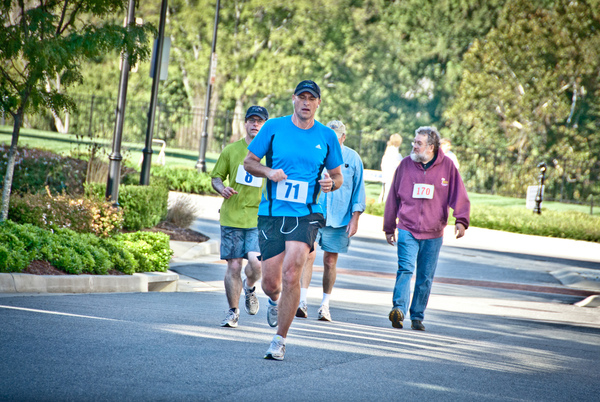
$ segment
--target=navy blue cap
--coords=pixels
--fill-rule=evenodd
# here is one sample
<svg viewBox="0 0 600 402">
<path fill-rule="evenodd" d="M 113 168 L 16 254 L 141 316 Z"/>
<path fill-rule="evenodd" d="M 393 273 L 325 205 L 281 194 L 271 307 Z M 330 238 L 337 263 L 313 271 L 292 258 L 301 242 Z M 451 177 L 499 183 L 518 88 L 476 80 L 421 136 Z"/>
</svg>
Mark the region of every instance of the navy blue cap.
<svg viewBox="0 0 600 402">
<path fill-rule="evenodd" d="M 251 106 L 247 111 L 246 113 L 245 120 L 252 116 L 257 116 L 261 118 L 266 121 L 267 119 L 268 121 L 269 115 L 267 109 L 263 107 L 259 106 Z"/>
<path fill-rule="evenodd" d="M 320 98 L 321 94 L 320 88 L 319 87 L 314 81 L 310 80 L 304 80 L 298 84 L 294 92 L 294 95 L 299 95 L 300 93 L 307 92 L 311 93 L 314 97 Z"/>
</svg>

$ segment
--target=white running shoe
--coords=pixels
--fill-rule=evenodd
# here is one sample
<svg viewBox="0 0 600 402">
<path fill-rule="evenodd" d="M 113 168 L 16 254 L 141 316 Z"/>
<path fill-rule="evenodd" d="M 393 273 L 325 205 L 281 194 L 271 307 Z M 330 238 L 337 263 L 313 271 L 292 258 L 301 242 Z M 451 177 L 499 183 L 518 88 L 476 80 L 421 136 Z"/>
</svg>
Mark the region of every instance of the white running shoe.
<svg viewBox="0 0 600 402">
<path fill-rule="evenodd" d="M 329 321 L 331 322 L 332 320 L 329 309 L 329 306 L 327 305 L 323 305 L 319 308 L 318 313 L 318 320 L 325 321 Z"/>
<path fill-rule="evenodd" d="M 236 328 L 238 325 L 239 316 L 239 312 L 238 309 L 233 309 L 235 310 L 229 309 L 225 317 L 221 324 L 222 327 L 227 327 Z"/>
<path fill-rule="evenodd" d="M 297 317 L 303 318 L 307 318 L 308 314 L 307 313 L 307 303 L 303 301 L 300 301 L 300 302 L 295 315 Z"/>
<path fill-rule="evenodd" d="M 271 305 L 271 303 L 268 303 L 267 314 L 267 320 L 268 324 L 272 327 L 277 327 L 278 323 L 278 305 Z"/>
<path fill-rule="evenodd" d="M 275 335 L 263 359 L 279 360 L 280 361 L 284 359 L 285 351 L 286 347 L 283 338 L 279 335 Z"/>
<path fill-rule="evenodd" d="M 246 284 L 246 279 L 244 279 L 243 284 L 245 295 L 245 311 L 250 315 L 256 315 L 259 309 L 259 301 L 256 295 L 256 288 L 249 289 Z"/>
</svg>

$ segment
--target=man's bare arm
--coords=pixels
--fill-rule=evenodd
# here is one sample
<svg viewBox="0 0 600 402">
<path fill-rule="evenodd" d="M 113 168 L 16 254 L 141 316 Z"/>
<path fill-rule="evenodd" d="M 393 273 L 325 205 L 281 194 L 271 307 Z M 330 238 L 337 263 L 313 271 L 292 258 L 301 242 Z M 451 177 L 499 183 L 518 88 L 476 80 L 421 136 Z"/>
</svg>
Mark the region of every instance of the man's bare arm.
<svg viewBox="0 0 600 402">
<path fill-rule="evenodd" d="M 278 182 L 287 178 L 287 176 L 282 169 L 273 169 L 261 164 L 260 159 L 254 154 L 249 150 L 248 153 L 244 160 L 244 169 L 251 174 L 257 177 L 264 177 L 270 179 L 271 181 Z"/>
<path fill-rule="evenodd" d="M 223 182 L 221 178 L 217 177 L 215 177 L 211 179 L 211 181 L 212 187 L 221 195 L 225 198 L 227 199 L 231 197 L 232 195 L 237 194 L 237 191 L 230 187 L 226 187 Z"/>
</svg>

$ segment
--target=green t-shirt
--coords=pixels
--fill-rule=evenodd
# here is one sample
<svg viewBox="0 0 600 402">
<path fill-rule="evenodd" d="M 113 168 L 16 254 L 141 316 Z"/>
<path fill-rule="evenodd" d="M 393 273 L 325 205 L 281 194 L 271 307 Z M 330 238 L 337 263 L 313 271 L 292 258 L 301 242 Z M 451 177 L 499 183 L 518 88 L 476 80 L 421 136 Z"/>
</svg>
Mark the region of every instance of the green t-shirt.
<svg viewBox="0 0 600 402">
<path fill-rule="evenodd" d="M 220 225 L 238 228 L 252 228 L 257 226 L 257 221 L 258 209 L 260 202 L 262 190 L 266 180 L 252 176 L 243 170 L 243 162 L 248 152 L 245 138 L 242 139 L 226 146 L 219 157 L 215 166 L 211 173 L 212 178 L 219 177 L 224 183 L 227 178 L 229 179 L 229 186 L 238 192 L 228 199 L 224 199 L 220 212 Z M 238 169 L 240 173 L 238 178 Z"/>
</svg>

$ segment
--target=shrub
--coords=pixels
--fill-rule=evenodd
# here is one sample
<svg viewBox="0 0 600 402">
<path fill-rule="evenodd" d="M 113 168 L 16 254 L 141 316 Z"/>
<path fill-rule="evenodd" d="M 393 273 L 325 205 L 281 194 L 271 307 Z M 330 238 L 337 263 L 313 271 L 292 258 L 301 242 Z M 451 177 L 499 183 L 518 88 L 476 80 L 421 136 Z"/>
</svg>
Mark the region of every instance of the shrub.
<svg viewBox="0 0 600 402">
<path fill-rule="evenodd" d="M 152 227 L 159 223 L 167 214 L 168 194 L 168 190 L 162 182 L 148 186 L 132 185 L 119 186 L 118 202 L 123 211 L 123 228 L 127 230 L 138 230 Z M 98 199 L 104 199 L 105 191 L 105 186 L 100 184 L 88 184 L 86 187 L 86 195 Z"/>
<path fill-rule="evenodd" d="M 87 162 L 78 159 L 67 157 L 48 151 L 37 149 L 31 149 L 18 147 L 12 186 L 12 193 L 34 193 L 43 192 L 46 186 L 55 194 L 60 193 L 79 194 L 83 193 L 83 185 L 85 178 Z M 0 145 L 0 175 L 4 178 L 8 159 L 8 146 Z"/>
<path fill-rule="evenodd" d="M 32 260 L 33 260 L 31 251 L 27 250 L 26 245 L 13 233 L 11 233 L 11 227 L 3 222 L 0 226 L 0 272 L 20 272 L 29 265 Z"/>
<path fill-rule="evenodd" d="M 123 244 L 113 239 L 104 239 L 102 242 L 102 247 L 109 253 L 109 261 L 113 269 L 130 275 L 134 273 L 138 270 L 139 264 L 132 252 L 122 246 Z"/>
<path fill-rule="evenodd" d="M 216 192 L 212 187 L 210 174 L 206 173 L 199 173 L 196 169 L 186 168 L 175 168 L 159 166 L 151 168 L 153 177 L 165 178 L 169 190 L 190 193 L 211 195 L 212 194 L 217 194 Z"/>
<path fill-rule="evenodd" d="M 168 209 L 167 216 L 165 220 L 183 228 L 189 227 L 195 220 L 198 210 L 198 206 L 190 196 L 182 194 L 179 194 L 172 202 Z"/>
<path fill-rule="evenodd" d="M 107 237 L 115 234 L 123 226 L 123 215 L 121 211 L 112 207 L 110 203 L 101 199 L 75 198 L 63 195 L 53 197 L 43 193 L 36 194 L 25 194 L 11 197 L 10 201 L 9 218 L 18 223 L 28 223 L 42 228 L 55 230 L 61 228 L 69 228 L 80 233 L 93 233 L 99 236 Z"/>
<path fill-rule="evenodd" d="M 135 232 L 133 233 L 126 233 L 117 235 L 114 240 L 122 243 L 125 249 L 132 253 L 138 263 L 137 272 L 156 271 L 167 271 L 171 257 L 174 254 L 169 245 L 169 236 L 163 233 L 145 232 Z"/>
<path fill-rule="evenodd" d="M 72 274 L 90 273 L 95 274 L 106 274 L 111 268 L 130 274 L 135 272 L 156 271 L 167 271 L 172 252 L 169 246 L 169 237 L 162 233 L 141 232 L 121 234 L 112 239 L 102 239 L 90 234 L 79 234 L 69 229 L 57 229 L 55 233 L 30 225 L 22 225 L 6 220 L 0 224 L 0 272 L 21 272 L 34 260 L 47 261 L 57 268 Z"/>
<path fill-rule="evenodd" d="M 365 213 L 371 214 L 377 216 L 383 216 L 384 214 L 385 207 L 385 203 L 377 203 L 373 202 L 367 202 Z"/>
</svg>

